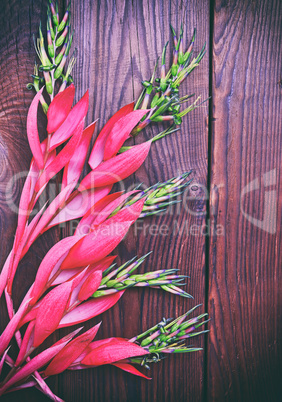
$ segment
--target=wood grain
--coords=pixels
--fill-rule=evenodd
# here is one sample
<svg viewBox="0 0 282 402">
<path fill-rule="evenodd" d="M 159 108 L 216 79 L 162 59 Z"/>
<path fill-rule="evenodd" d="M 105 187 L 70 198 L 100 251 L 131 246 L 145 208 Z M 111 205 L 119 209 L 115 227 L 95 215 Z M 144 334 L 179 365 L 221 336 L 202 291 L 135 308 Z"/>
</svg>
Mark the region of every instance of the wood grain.
<svg viewBox="0 0 282 402">
<path fill-rule="evenodd" d="M 136 229 L 136 240 L 138 256 L 153 250 L 152 255 L 146 265 L 146 269 L 168 267 L 176 267 L 190 277 L 187 281 L 187 289 L 194 296 L 194 300 L 181 299 L 174 296 L 151 290 L 144 295 L 140 292 L 139 302 L 142 309 L 140 318 L 139 331 L 159 321 L 163 316 L 170 317 L 184 312 L 196 304 L 204 303 L 205 295 L 205 236 L 200 234 L 194 236 L 189 230 L 194 226 L 201 230 L 206 221 L 205 209 L 206 205 L 205 192 L 207 181 L 207 128 L 208 104 L 185 117 L 180 132 L 157 143 L 153 146 L 149 157 L 136 175 L 136 180 L 151 185 L 160 180 L 161 181 L 187 170 L 194 169 L 193 178 L 200 185 L 192 188 L 179 207 L 174 206 L 165 214 L 138 225 Z M 193 31 L 193 27 L 197 27 L 196 51 L 200 50 L 205 41 L 209 42 L 209 25 L 204 23 L 209 20 L 209 5 L 207 1 L 177 2 L 152 2 L 135 2 L 133 17 L 138 22 L 136 30 L 132 30 L 132 43 L 139 43 L 138 49 L 132 54 L 141 76 L 149 78 L 156 60 L 156 54 L 160 55 L 167 38 L 172 39 L 169 30 L 170 22 L 179 32 L 182 21 L 185 28 L 185 40 L 187 46 Z M 172 356 L 160 366 L 153 368 L 152 375 L 154 384 L 145 383 L 140 391 L 140 400 L 185 401 L 201 401 L 203 396 L 204 353 L 181 356 Z M 208 98 L 208 78 L 209 58 L 207 53 L 199 68 L 193 72 L 182 87 L 182 94 L 195 93 L 204 99 Z M 157 132 L 155 128 L 144 133 L 137 141 L 141 141 Z M 140 77 L 134 77 L 134 90 L 140 88 Z M 204 338 L 192 341 L 199 346 L 204 347 Z M 148 228 L 149 224 L 158 228 L 155 233 Z M 167 228 L 167 234 L 162 236 L 162 229 Z M 189 228 L 187 232 L 181 231 L 184 227 Z M 131 307 L 128 301 L 128 312 Z"/>
<path fill-rule="evenodd" d="M 196 50 L 211 39 L 211 50 L 183 86 L 183 93 L 196 93 L 207 99 L 210 90 L 212 96 L 209 120 L 207 104 L 185 117 L 181 132 L 154 144 L 146 162 L 134 177 L 125 181 L 127 187 L 140 182 L 150 185 L 193 168 L 194 183 L 181 205 L 172 207 L 167 214 L 146 220 L 135 226 L 117 250 L 119 261 L 154 250 L 142 270 L 176 267 L 189 276 L 187 290 L 196 297 L 193 302 L 155 291 L 133 289 L 125 294 L 117 306 L 86 325 L 86 329 L 102 318 L 103 322 L 98 337 L 119 336 L 130 337 L 166 317 L 180 314 L 197 303 L 205 302 L 206 294 L 211 321 L 206 353 L 172 356 L 151 368 L 152 381 L 143 380 L 110 367 L 61 374 L 48 382 L 52 390 L 69 402 L 106 401 L 278 401 L 281 394 L 281 367 L 282 301 L 279 292 L 281 284 L 281 199 L 281 62 L 282 12 L 279 0 L 209 2 L 205 0 L 184 2 L 157 0 L 108 1 L 80 0 L 72 3 L 72 19 L 75 30 L 74 47 L 78 48 L 77 62 L 73 73 L 77 87 L 76 100 L 89 88 L 90 102 L 87 124 L 99 117 L 97 132 L 115 111 L 138 97 L 142 80 L 150 77 L 157 57 L 170 36 L 169 27 L 170 22 L 179 30 L 183 20 L 187 44 L 193 31 L 197 27 Z M 2 0 L 0 15 L 0 216 L 1 266 L 10 250 L 16 225 L 16 212 L 8 205 L 8 198 L 18 202 L 24 179 L 19 179 L 11 190 L 6 189 L 13 175 L 28 169 L 31 156 L 27 141 L 25 124 L 27 111 L 33 96 L 25 87 L 33 70 L 34 50 L 31 37 L 37 31 L 39 20 L 46 20 L 46 1 Z M 36 269 L 47 250 L 60 238 L 56 228 L 39 240 L 22 262 L 13 287 L 17 306 L 34 277 Z M 48 401 L 39 391 L 33 389 L 3 396 L 0 401 Z M 136 144 L 156 134 L 157 129 L 153 126 L 137 137 Z M 0 325 L 2 330 L 8 320 L 3 298 L 1 304 Z M 204 339 L 198 338 L 192 344 L 204 347 Z M 208 211 L 206 187 L 211 189 Z M 45 120 L 41 115 L 39 122 L 44 133 Z M 60 233 L 65 235 L 73 231 L 70 226 Z M 167 228 L 169 233 L 163 236 L 159 230 Z M 210 237 L 205 235 L 209 219 Z M 61 11 L 67 2 L 60 1 Z M 180 232 L 187 224 L 188 232 Z M 266 219 L 266 225 L 258 223 Z"/>
<path fill-rule="evenodd" d="M 212 318 L 211 331 L 209 338 L 209 379 L 208 394 L 210 400 L 247 401 L 278 401 L 281 397 L 281 342 L 281 283 L 281 227 L 281 86 L 278 82 L 281 78 L 281 1 L 264 1 L 252 2 L 236 1 L 224 2 L 216 1 L 214 12 L 212 90 L 213 117 L 211 175 L 211 197 L 210 204 L 212 219 L 224 228 L 225 236 L 212 236 L 210 246 L 210 270 L 209 311 Z M 264 229 L 258 227 L 254 219 L 267 220 Z M 253 183 L 244 196 L 244 188 L 256 179 L 257 189 Z M 270 191 L 274 191 L 272 200 L 266 198 Z"/>
<path fill-rule="evenodd" d="M 3 0 L 1 4 L 0 21 L 0 63 L 1 69 L 0 92 L 0 167 L 0 240 L 1 246 L 0 265 L 2 266 L 12 246 L 17 221 L 16 208 L 19 202 L 20 192 L 23 186 L 24 180 L 30 164 L 31 156 L 26 134 L 26 119 L 29 106 L 35 94 L 27 90 L 26 85 L 31 79 L 35 54 L 32 38 L 33 33 L 37 36 L 39 20 L 46 24 L 46 1 L 25 1 Z M 57 230 L 53 230 L 40 239 L 36 243 L 20 264 L 13 287 L 13 297 L 16 309 L 33 280 L 37 269 L 42 259 L 51 246 L 60 238 Z M 49 401 L 36 389 L 22 391 L 20 398 L 24 401 Z M 0 317 L 1 333 L 8 320 L 3 296 L 1 302 L 1 313 Z M 6 401 L 19 401 L 19 393 L 4 395 L 1 400 Z M 45 114 L 39 116 L 39 131 L 44 133 L 46 125 Z M 56 392 L 56 379 L 50 379 L 51 388 Z M 14 177 L 16 178 L 13 186 L 11 186 Z"/>
<path fill-rule="evenodd" d="M 141 90 L 141 81 L 150 77 L 158 56 L 167 40 L 171 38 L 169 23 L 173 24 L 179 32 L 182 20 L 185 26 L 185 41 L 187 47 L 195 25 L 198 29 L 196 51 L 200 50 L 204 42 L 209 40 L 209 26 L 203 22 L 209 19 L 208 2 L 171 3 L 168 8 L 165 1 L 146 2 L 137 1 L 97 2 L 91 1 L 72 4 L 73 25 L 77 27 L 75 42 L 79 50 L 74 74 L 77 79 L 79 96 L 90 87 L 90 103 L 88 119 L 94 120 L 99 116 L 98 129 L 102 127 L 108 118 L 123 105 L 137 98 Z M 127 292 L 117 306 L 102 316 L 103 322 L 99 336 L 122 336 L 131 337 L 160 321 L 163 316 L 169 317 L 182 313 L 197 303 L 203 303 L 205 299 L 205 236 L 194 236 L 170 230 L 167 236 L 149 234 L 151 225 L 164 226 L 174 229 L 174 225 L 194 224 L 200 227 L 205 223 L 205 191 L 195 187 L 180 208 L 174 207 L 167 214 L 155 219 L 149 218 L 142 224 L 138 223 L 117 251 L 123 262 L 136 255 L 140 256 L 151 250 L 155 250 L 143 269 L 158 269 L 162 267 L 179 267 L 181 272 L 190 276 L 187 288 L 195 297 L 195 301 L 185 300 L 156 291 L 132 290 Z M 70 401 L 97 399 L 103 401 L 116 400 L 131 401 L 156 400 L 202 400 L 204 353 L 184 356 L 174 356 L 152 368 L 151 373 L 153 380 L 149 382 L 136 378 L 111 367 L 100 368 L 87 373 L 63 374 L 60 379 L 60 394 Z M 190 169 L 195 168 L 194 180 L 205 186 L 207 174 L 207 131 L 206 122 L 208 110 L 207 105 L 185 118 L 181 132 L 153 146 L 147 161 L 133 179 L 126 180 L 127 187 L 138 181 L 150 185 Z M 202 95 L 203 99 L 208 98 L 208 55 L 202 64 L 190 77 L 182 90 L 182 94 L 195 92 Z M 142 135 L 138 136 L 136 142 L 142 142 L 158 131 L 150 128 Z M 79 386 L 69 387 L 72 377 Z M 203 338 L 196 341 L 197 346 L 203 346 Z M 197 216 L 192 215 L 188 208 L 192 209 Z"/>
</svg>

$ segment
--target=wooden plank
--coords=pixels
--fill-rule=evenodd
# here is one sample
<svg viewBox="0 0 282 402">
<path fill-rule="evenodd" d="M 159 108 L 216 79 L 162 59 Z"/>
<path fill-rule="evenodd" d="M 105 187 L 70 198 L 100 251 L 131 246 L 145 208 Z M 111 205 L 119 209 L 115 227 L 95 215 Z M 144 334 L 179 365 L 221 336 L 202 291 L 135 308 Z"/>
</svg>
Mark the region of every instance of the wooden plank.
<svg viewBox="0 0 282 402">
<path fill-rule="evenodd" d="M 90 102 L 88 122 L 99 117 L 98 128 L 120 107 L 138 97 L 141 89 L 140 81 L 150 77 L 157 58 L 170 35 L 169 22 L 179 30 L 182 19 L 185 25 L 185 41 L 187 46 L 195 26 L 198 30 L 196 50 L 200 50 L 204 42 L 209 40 L 209 9 L 207 1 L 193 1 L 188 4 L 157 0 L 153 2 L 127 1 L 105 2 L 83 1 L 72 4 L 73 24 L 76 28 L 75 45 L 78 49 L 78 57 L 74 72 L 79 97 L 90 87 Z M 132 290 L 127 292 L 118 305 L 102 316 L 103 323 L 98 337 L 117 336 L 131 337 L 166 317 L 182 313 L 197 303 L 205 302 L 205 236 L 177 232 L 177 228 L 166 236 L 148 234 L 148 229 L 139 227 L 132 230 L 118 250 L 121 260 L 125 261 L 136 254 L 140 256 L 153 249 L 155 253 L 149 258 L 146 269 L 155 269 L 163 267 L 179 267 L 181 272 L 190 276 L 187 288 L 195 297 L 194 301 L 177 298 L 155 291 Z M 60 393 L 69 401 L 89 401 L 95 399 L 102 401 L 160 400 L 195 401 L 202 399 L 204 353 L 173 357 L 152 367 L 153 382 L 147 382 L 109 367 L 75 373 L 66 373 L 60 376 Z M 147 185 L 166 179 L 191 168 L 195 168 L 194 181 L 206 187 L 207 167 L 207 130 L 206 123 L 208 110 L 206 105 L 185 118 L 181 132 L 154 145 L 147 162 L 137 173 L 135 182 L 143 182 Z M 194 225 L 201 229 L 205 223 L 205 190 L 195 186 L 189 195 L 191 200 L 186 199 L 182 208 L 174 208 L 165 216 L 147 220 L 145 224 L 167 225 L 172 229 L 177 222 L 190 227 Z M 208 54 L 201 65 L 189 78 L 182 92 L 201 94 L 204 99 L 208 97 Z M 137 138 L 137 142 L 141 142 L 157 131 L 149 128 L 144 135 Z M 203 346 L 203 339 L 198 339 L 195 344 Z M 126 180 L 127 185 L 132 184 L 132 180 Z M 188 209 L 193 209 L 194 215 Z"/>
<path fill-rule="evenodd" d="M 281 27 L 282 4 L 279 0 L 250 2 L 240 1 L 215 2 L 213 44 L 212 94 L 213 112 L 211 190 L 210 208 L 214 223 L 223 227 L 225 234 L 211 237 L 210 247 L 210 270 L 209 311 L 212 318 L 209 340 L 209 352 L 208 361 L 209 377 L 208 396 L 211 401 L 236 400 L 279 401 L 281 396 L 281 342 L 279 346 L 279 333 L 281 339 L 281 299 L 279 269 L 282 263 L 281 248 L 281 115 L 281 74 L 282 66 L 281 53 Z"/>
<path fill-rule="evenodd" d="M 168 8 L 166 2 L 159 1 L 153 4 L 136 2 L 79 3 L 73 4 L 74 24 L 77 28 L 76 45 L 79 50 L 77 63 L 74 73 L 78 86 L 77 99 L 89 86 L 91 97 L 88 122 L 99 116 L 101 125 L 122 105 L 135 99 L 140 89 L 140 80 L 151 73 L 157 56 L 169 35 L 169 22 L 173 23 L 179 30 L 182 17 L 187 27 L 188 41 L 195 25 L 199 28 L 195 50 L 200 50 L 203 42 L 208 39 L 208 2 L 191 2 L 187 10 L 183 4 L 177 6 L 173 3 Z M 3 139 L 3 151 L 5 167 L 12 166 L 1 184 L 5 189 L 6 183 L 13 174 L 28 167 L 30 155 L 25 134 L 25 119 L 32 95 L 24 89 L 32 68 L 34 53 L 31 36 L 37 29 L 38 21 L 45 16 L 45 3 L 11 1 L 5 3 L 3 19 L 1 26 L 1 71 L 5 78 L 2 82 L 2 109 L 6 114 L 1 116 L 1 135 Z M 175 356 L 153 368 L 154 383 L 148 383 L 110 368 L 66 374 L 59 377 L 59 394 L 67 400 L 86 401 L 95 398 L 102 400 L 160 399 L 185 400 L 200 400 L 202 395 L 203 367 L 203 354 L 182 357 Z M 144 180 L 148 185 L 160 180 L 164 180 L 191 167 L 195 169 L 195 182 L 206 185 L 207 143 L 207 132 L 205 124 L 207 111 L 207 106 L 193 113 L 183 125 L 182 133 L 157 145 L 151 154 L 150 159 L 136 180 Z M 142 254 L 156 245 L 162 252 L 150 259 L 149 267 L 178 266 L 191 277 L 188 289 L 195 297 L 195 303 L 204 301 L 204 282 L 205 236 L 173 233 L 168 238 L 160 239 L 156 244 L 154 236 L 149 242 L 146 232 L 134 234 L 133 230 L 123 246 L 119 248 L 124 259 L 133 254 Z M 128 293 L 120 305 L 105 315 L 100 337 L 115 335 L 130 336 L 157 322 L 165 315 L 180 314 L 194 303 L 152 292 L 146 293 L 146 302 L 142 302 L 144 293 L 132 290 L 134 298 Z M 172 213 L 179 213 L 177 221 L 187 222 L 189 229 L 193 223 L 200 228 L 205 224 L 205 192 L 199 187 L 190 193 L 192 200 L 186 199 L 182 210 L 173 209 Z M 39 261 L 57 238 L 54 232 L 40 242 L 28 259 L 28 275 L 23 264 L 22 274 L 18 277 L 16 290 L 19 301 L 34 275 Z M 208 97 L 208 56 L 187 83 L 184 90 L 201 94 L 204 98 Z M 5 248 L 5 257 L 9 250 L 17 218 L 1 199 L 1 214 L 2 235 L 7 232 L 7 239 L 2 243 Z M 21 392 L 21 399 L 46 400 L 35 390 Z M 174 216 L 170 214 L 150 222 L 159 224 L 163 221 L 170 226 L 174 223 Z M 2 400 L 18 400 L 18 394 L 4 396 Z M 11 80 L 9 74 L 12 70 L 16 72 L 16 79 Z M 200 216 L 192 216 L 188 208 L 192 209 Z M 1 325 L 5 325 L 6 321 L 1 314 Z M 168 157 L 168 162 L 161 156 L 161 152 Z M 203 346 L 203 340 L 198 340 L 197 345 Z M 156 18 L 152 10 L 158 10 Z M 152 135 L 153 131 L 149 131 L 146 135 Z M 17 196 L 22 182 L 17 189 Z"/>
<path fill-rule="evenodd" d="M 0 21 L 0 67 L 1 71 L 0 104 L 0 164 L 1 168 L 0 179 L 0 242 L 1 246 L 0 265 L 1 268 L 12 246 L 17 221 L 16 208 L 19 202 L 20 192 L 23 186 L 25 175 L 29 168 L 31 156 L 26 134 L 26 120 L 28 109 L 35 93 L 26 90 L 26 84 L 32 80 L 30 76 L 33 72 L 33 65 L 35 58 L 35 52 L 32 39 L 33 34 L 37 35 L 39 23 L 46 24 L 46 1 L 27 1 L 3 0 L 1 4 Z M 49 249 L 59 238 L 57 230 L 52 230 L 37 241 L 21 263 L 15 279 L 13 290 L 13 297 L 16 309 L 31 284 L 41 260 Z M 20 397 L 22 401 L 48 401 L 49 399 L 36 390 L 23 390 Z M 1 302 L 0 323 L 2 332 L 8 321 L 6 307 L 3 296 Z M 1 397 L 3 401 L 19 401 L 19 392 Z M 39 120 L 41 132 L 45 132 L 46 122 L 43 112 Z M 51 388 L 56 392 L 56 379 L 50 379 Z M 12 190 L 8 189 L 13 178 L 17 177 Z M 11 201 L 14 207 L 10 207 Z"/>
<path fill-rule="evenodd" d="M 150 219 L 137 227 L 136 234 L 137 254 L 142 255 L 153 249 L 153 253 L 146 265 L 146 269 L 169 267 L 179 268 L 183 273 L 190 276 L 187 282 L 187 289 L 196 298 L 192 300 L 183 299 L 150 289 L 144 296 L 142 291 L 136 303 L 136 312 L 140 303 L 141 311 L 139 322 L 139 331 L 159 321 L 163 316 L 170 317 L 181 314 L 196 304 L 205 302 L 205 236 L 199 234 L 193 235 L 190 230 L 192 226 L 202 229 L 206 221 L 205 210 L 206 205 L 205 190 L 207 175 L 207 129 L 206 125 L 209 107 L 205 106 L 184 118 L 181 132 L 156 143 L 143 167 L 137 173 L 137 181 L 151 185 L 158 181 L 165 180 L 181 172 L 194 169 L 194 180 L 205 188 L 193 187 L 189 194 L 190 200 L 186 199 L 179 208 L 174 206 L 164 215 Z M 167 39 L 171 39 L 169 28 L 170 23 L 179 31 L 182 20 L 185 28 L 185 38 L 187 46 L 193 31 L 193 27 L 197 27 L 196 51 L 200 50 L 205 41 L 209 42 L 209 5 L 207 1 L 183 3 L 179 2 L 134 2 L 138 6 L 133 11 L 133 16 L 138 22 L 136 30 L 132 30 L 132 43 L 140 43 L 138 50 L 133 53 L 140 75 L 149 79 L 157 56 L 161 54 L 162 48 Z M 183 356 L 174 356 L 151 369 L 154 384 L 146 383 L 140 387 L 140 401 L 148 400 L 179 401 L 197 401 L 203 398 L 203 377 L 204 353 L 196 353 Z M 209 61 L 207 53 L 199 68 L 190 75 L 182 89 L 182 94 L 195 93 L 206 99 L 208 95 L 208 75 Z M 146 131 L 137 141 L 141 141 L 157 132 L 155 129 Z M 204 347 L 204 338 L 192 340 L 197 346 Z M 134 79 L 134 90 L 140 88 L 140 77 Z M 128 294 L 127 311 L 130 312 L 130 296 Z M 187 232 L 180 232 L 184 225 L 189 228 Z M 162 235 L 162 228 L 167 229 L 168 235 Z M 155 224 L 156 232 L 149 231 L 153 229 Z M 133 322 L 134 317 L 131 312 Z"/>
</svg>

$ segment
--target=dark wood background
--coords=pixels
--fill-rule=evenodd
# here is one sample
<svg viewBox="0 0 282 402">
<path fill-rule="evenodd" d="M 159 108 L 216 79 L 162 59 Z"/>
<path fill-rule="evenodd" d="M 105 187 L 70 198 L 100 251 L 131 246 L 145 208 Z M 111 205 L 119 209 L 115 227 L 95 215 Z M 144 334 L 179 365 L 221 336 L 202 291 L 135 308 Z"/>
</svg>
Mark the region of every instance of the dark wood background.
<svg viewBox="0 0 282 402">
<path fill-rule="evenodd" d="M 281 134 L 282 62 L 281 54 L 282 4 L 280 0 L 248 1 L 213 1 L 201 0 L 181 1 L 150 0 L 114 1 L 74 0 L 72 6 L 72 21 L 76 31 L 73 45 L 79 49 L 74 74 L 78 99 L 88 87 L 90 92 L 89 122 L 99 117 L 99 128 L 119 107 L 139 97 L 141 80 L 150 77 L 156 59 L 170 35 L 169 23 L 179 30 L 183 20 L 188 43 L 195 26 L 197 30 L 195 49 L 199 51 L 203 43 L 207 41 L 207 52 L 199 68 L 189 77 L 182 90 L 183 94 L 194 92 L 212 100 L 183 119 L 182 131 L 154 145 L 146 162 L 131 181 L 151 184 L 192 168 L 194 172 L 194 184 L 181 207 L 176 207 L 165 215 L 149 219 L 131 231 L 118 251 L 123 262 L 135 254 L 141 255 L 150 250 L 154 251 L 145 268 L 177 267 L 190 276 L 186 289 L 194 296 L 194 301 L 174 297 L 154 290 L 128 291 L 117 306 L 103 315 L 103 323 L 99 336 L 132 336 L 166 317 L 182 313 L 198 302 L 210 313 L 209 335 L 194 340 L 193 344 L 204 347 L 203 352 L 181 356 L 172 356 L 151 368 L 152 381 L 145 381 L 111 367 L 59 375 L 49 381 L 51 388 L 67 401 L 236 401 L 278 401 L 281 396 L 281 286 L 281 272 L 281 195 Z M 17 215 L 6 205 L 6 188 L 13 175 L 28 168 L 31 155 L 27 143 L 25 127 L 26 115 L 33 95 L 25 87 L 33 68 L 34 52 L 32 34 L 37 32 L 38 22 L 46 20 L 46 0 L 0 0 L 0 7 L 0 208 L 1 264 L 11 248 Z M 18 304 L 29 285 L 44 254 L 62 234 L 55 228 L 37 242 L 20 266 L 15 285 L 15 299 Z M 168 236 L 149 236 L 145 224 L 169 225 L 172 229 L 175 222 L 197 226 L 205 232 L 208 224 L 221 230 L 208 235 L 195 235 L 170 230 Z M 5 396 L 2 401 L 48 401 L 43 395 L 34 389 Z M 256 226 L 241 211 L 261 221 L 267 210 L 277 222 L 270 222 L 273 234 Z M 243 188 L 256 179 L 259 187 L 241 198 Z M 20 179 L 12 192 L 14 199 L 18 200 L 22 183 Z M 3 302 L 0 320 L 1 328 L 8 322 Z M 150 128 L 136 139 L 138 143 L 152 135 Z M 274 196 L 270 207 L 265 196 L 270 190 Z M 272 185 L 264 174 L 272 171 Z M 67 6 L 61 1 L 61 10 Z"/>
</svg>

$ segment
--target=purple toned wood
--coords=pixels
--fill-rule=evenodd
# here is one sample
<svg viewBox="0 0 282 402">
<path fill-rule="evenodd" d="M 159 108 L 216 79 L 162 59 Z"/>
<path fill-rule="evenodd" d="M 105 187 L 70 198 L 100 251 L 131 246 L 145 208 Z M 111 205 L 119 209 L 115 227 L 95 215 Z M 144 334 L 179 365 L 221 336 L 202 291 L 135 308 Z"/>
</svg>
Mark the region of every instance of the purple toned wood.
<svg viewBox="0 0 282 402">
<path fill-rule="evenodd" d="M 10 0 L 1 2 L 0 11 L 0 68 L 1 72 L 0 89 L 0 189 L 0 241 L 1 245 L 0 264 L 2 266 L 12 246 L 14 233 L 17 221 L 16 210 L 25 175 L 29 168 L 31 156 L 26 134 L 26 120 L 28 108 L 35 94 L 26 89 L 26 84 L 32 80 L 30 76 L 33 72 L 33 65 L 35 58 L 35 52 L 32 39 L 33 34 L 37 35 L 39 20 L 46 24 L 46 1 L 18 1 Z M 49 249 L 59 238 L 58 230 L 53 230 L 37 241 L 32 249 L 21 262 L 15 280 L 13 288 L 13 297 L 16 309 L 31 284 L 41 260 Z M 21 393 L 10 394 L 0 399 L 4 401 L 18 401 L 19 397 L 23 401 L 48 401 L 49 399 L 36 390 L 26 390 Z M 2 296 L 0 317 L 1 333 L 8 320 L 4 300 Z M 39 118 L 40 131 L 45 132 L 46 120 L 43 111 Z M 51 388 L 56 391 L 56 378 L 50 380 Z M 14 186 L 9 187 L 15 177 Z"/>
<path fill-rule="evenodd" d="M 74 46 L 78 48 L 77 62 L 73 73 L 77 89 L 76 99 L 90 88 L 88 123 L 99 117 L 98 130 L 118 108 L 137 98 L 141 90 L 140 81 L 149 78 L 157 58 L 170 35 L 169 22 L 179 30 L 184 21 L 186 44 L 197 26 L 196 50 L 200 50 L 204 41 L 208 42 L 211 22 L 212 60 L 206 55 L 199 68 L 192 73 L 183 87 L 183 94 L 194 92 L 207 99 L 210 87 L 212 95 L 211 130 L 208 134 L 208 104 L 185 117 L 181 131 L 153 145 L 148 159 L 132 180 L 126 180 L 127 186 L 140 182 L 150 185 L 193 167 L 194 184 L 181 205 L 172 207 L 166 215 L 148 219 L 133 228 L 117 251 L 121 261 L 154 250 L 142 269 L 178 267 L 189 276 L 187 290 L 196 297 L 194 301 L 181 299 L 153 290 L 132 290 L 127 292 L 118 305 L 102 316 L 103 322 L 98 337 L 119 336 L 130 337 L 168 316 L 179 314 L 208 297 L 208 308 L 211 318 L 206 361 L 203 353 L 172 356 L 151 368 L 152 382 L 139 379 L 111 367 L 61 374 L 49 382 L 52 389 L 67 401 L 198 401 L 279 400 L 281 368 L 281 298 L 279 294 L 281 257 L 281 152 L 281 25 L 281 5 L 278 0 L 264 1 L 211 2 L 211 12 L 207 1 L 114 1 L 81 0 L 72 3 L 73 26 L 76 30 Z M 25 124 L 27 112 L 33 95 L 24 88 L 33 69 L 34 51 L 31 34 L 36 33 L 39 21 L 46 18 L 46 1 L 2 0 L 0 15 L 0 66 L 1 70 L 0 93 L 0 206 L 1 266 L 11 248 L 17 215 L 8 205 L 6 195 L 7 185 L 14 175 L 28 168 L 31 156 L 27 142 Z M 33 279 L 37 268 L 45 253 L 60 236 L 54 229 L 38 242 L 24 260 L 16 277 L 14 292 L 16 307 Z M 3 396 L 0 401 L 48 401 L 40 392 L 34 389 Z M 268 210 L 270 218 L 264 229 L 274 229 L 272 234 L 256 226 L 254 219 L 263 220 Z M 12 197 L 17 205 L 24 180 L 18 180 L 12 191 Z M 8 323 L 5 306 L 1 299 L 0 328 Z M 140 142 L 157 132 L 156 128 L 149 128 L 135 140 Z M 259 188 L 242 196 L 243 189 L 252 182 Z M 206 232 L 210 217 L 209 257 L 206 254 Z M 209 215 L 206 215 L 206 186 L 210 186 Z M 273 195 L 273 208 L 268 208 L 266 195 Z M 204 347 L 204 339 L 195 339 L 193 344 Z M 168 226 L 168 235 L 158 233 Z M 180 232 L 186 223 L 189 232 Z M 63 231 L 64 235 L 72 231 L 70 227 Z M 43 129 L 45 122 L 41 116 L 40 124 Z M 276 210 L 276 226 L 272 224 Z"/>
<path fill-rule="evenodd" d="M 208 361 L 209 378 L 208 394 L 211 401 L 278 401 L 281 397 L 281 344 L 279 334 L 281 339 L 281 274 L 280 270 L 282 261 L 281 246 L 281 97 L 281 39 L 281 16 L 282 10 L 280 1 L 260 1 L 256 2 L 232 1 L 225 3 L 219 1 L 215 3 L 214 16 L 212 90 L 213 120 L 211 157 L 211 195 L 210 204 L 212 221 L 223 227 L 224 235 L 212 236 L 210 244 L 210 267 L 209 312 L 212 318 L 209 338 Z"/>
<path fill-rule="evenodd" d="M 185 45 L 188 46 L 194 27 L 198 28 L 196 51 L 200 50 L 204 42 L 209 40 L 209 7 L 207 1 L 194 1 L 189 4 L 160 1 L 150 2 L 133 1 L 101 2 L 88 2 L 72 3 L 73 22 L 76 27 L 75 43 L 79 50 L 74 72 L 80 97 L 86 89 L 90 88 L 90 102 L 88 122 L 99 117 L 98 128 L 102 127 L 108 118 L 123 105 L 137 99 L 142 88 L 140 84 L 142 80 L 150 78 L 157 58 L 167 40 L 171 39 L 170 22 L 179 31 L 182 20 L 185 28 Z M 167 295 L 160 291 L 132 290 L 127 292 L 116 307 L 102 316 L 103 322 L 99 336 L 103 337 L 111 335 L 131 337 L 166 317 L 182 313 L 197 303 L 203 303 L 205 299 L 205 236 L 192 236 L 179 230 L 177 226 L 186 224 L 190 228 L 192 224 L 202 227 L 205 222 L 205 208 L 206 202 L 203 189 L 195 187 L 184 201 L 182 207 L 174 207 L 164 216 L 145 219 L 144 224 L 138 223 L 118 249 L 122 262 L 137 254 L 141 256 L 151 250 L 155 251 L 146 264 L 146 269 L 166 267 L 179 267 L 181 272 L 190 276 L 187 288 L 195 297 L 193 301 Z M 148 382 L 110 367 L 93 370 L 88 373 L 64 374 L 60 380 L 60 395 L 67 395 L 67 400 L 136 400 L 194 400 L 201 400 L 203 393 L 204 353 L 174 356 L 152 368 L 151 373 L 153 380 Z M 134 182 L 143 182 L 147 185 L 172 177 L 191 168 L 195 168 L 194 181 L 206 186 L 207 175 L 207 121 L 208 109 L 207 105 L 185 118 L 181 132 L 153 145 L 147 161 L 137 173 Z M 182 94 L 197 92 L 204 99 L 208 97 L 208 73 L 209 59 L 207 54 L 201 64 L 183 86 Z M 170 230 L 168 236 L 149 234 L 151 225 L 168 226 Z M 136 143 L 141 142 L 159 131 L 149 128 L 144 135 L 138 136 Z M 192 342 L 203 347 L 204 338 Z M 73 377 L 78 385 L 69 386 Z M 127 185 L 133 184 L 133 180 L 126 180 Z M 193 215 L 188 211 L 193 208 Z"/>
</svg>

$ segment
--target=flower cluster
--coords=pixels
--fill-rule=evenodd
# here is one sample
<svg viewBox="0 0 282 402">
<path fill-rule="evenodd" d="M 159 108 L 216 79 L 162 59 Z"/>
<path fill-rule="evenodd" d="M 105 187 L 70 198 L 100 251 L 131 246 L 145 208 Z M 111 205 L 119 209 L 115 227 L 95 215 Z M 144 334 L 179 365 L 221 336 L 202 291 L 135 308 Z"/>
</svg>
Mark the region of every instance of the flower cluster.
<svg viewBox="0 0 282 402">
<path fill-rule="evenodd" d="M 170 205 L 180 201 L 176 199 L 186 189 L 191 180 L 187 180 L 191 171 L 144 190 L 139 186 L 130 191 L 112 192 L 113 185 L 134 173 L 142 164 L 146 158 L 153 142 L 175 131 L 183 116 L 198 105 L 197 101 L 185 110 L 180 111 L 180 105 L 190 97 L 179 97 L 179 85 L 199 63 L 205 50 L 192 60 L 192 52 L 195 34 L 187 51 L 183 53 L 183 29 L 178 40 L 173 29 L 174 41 L 173 59 L 169 72 L 165 71 L 166 44 L 162 58 L 161 77 L 156 79 L 157 65 L 150 81 L 143 82 L 144 89 L 138 101 L 125 106 L 112 116 L 99 133 L 92 148 L 95 121 L 85 128 L 85 122 L 89 101 L 88 91 L 73 107 L 75 89 L 70 73 L 75 58 L 71 58 L 65 74 L 64 69 L 72 42 L 69 7 L 60 22 L 57 7 L 49 0 L 47 24 L 47 51 L 40 26 L 36 47 L 41 66 L 36 65 L 33 85 L 37 93 L 30 106 L 27 118 L 27 136 L 33 156 L 30 167 L 20 198 L 18 220 L 13 246 L 0 275 L 0 298 L 4 292 L 10 320 L 0 337 L 0 375 L 5 362 L 12 368 L 0 384 L 0 394 L 32 386 L 36 386 L 53 400 L 59 401 L 46 384 L 44 379 L 68 369 L 72 370 L 111 364 L 133 374 L 148 378 L 136 369 L 134 363 L 147 367 L 150 362 L 157 362 L 163 354 L 195 351 L 200 349 L 183 345 L 183 340 L 204 332 L 196 329 L 207 322 L 203 320 L 206 314 L 187 320 L 188 316 L 194 309 L 173 321 L 165 320 L 143 333 L 131 339 L 113 338 L 93 341 L 101 324 L 76 337 L 81 328 L 71 333 L 40 353 L 36 349 L 53 333 L 58 329 L 87 321 L 101 314 L 118 302 L 126 290 L 132 287 L 152 287 L 185 297 L 192 297 L 181 288 L 185 276 L 179 274 L 177 269 L 164 269 L 143 273 L 135 273 L 146 257 L 134 258 L 118 267 L 114 262 L 116 256 L 111 254 L 137 219 L 141 219 L 165 210 Z M 20 262 L 37 238 L 53 226 L 79 218 L 75 233 L 57 242 L 46 254 L 39 266 L 34 280 L 18 309 L 14 311 L 12 296 L 14 278 Z M 170 121 L 174 124 L 153 138 L 139 145 L 125 146 L 125 141 L 136 135 L 151 122 Z M 35 213 L 40 197 L 53 177 L 60 174 L 61 179 L 60 191 L 55 198 Z M 37 116 L 40 103 L 47 116 L 47 138 L 41 143 L 38 131 Z M 9 356 L 8 351 L 14 336 L 19 348 L 15 361 Z M 55 96 L 55 82 L 58 78 L 64 80 Z M 87 161 L 91 171 L 81 179 L 84 166 Z M 50 94 L 51 104 L 44 99 Z"/>
</svg>

